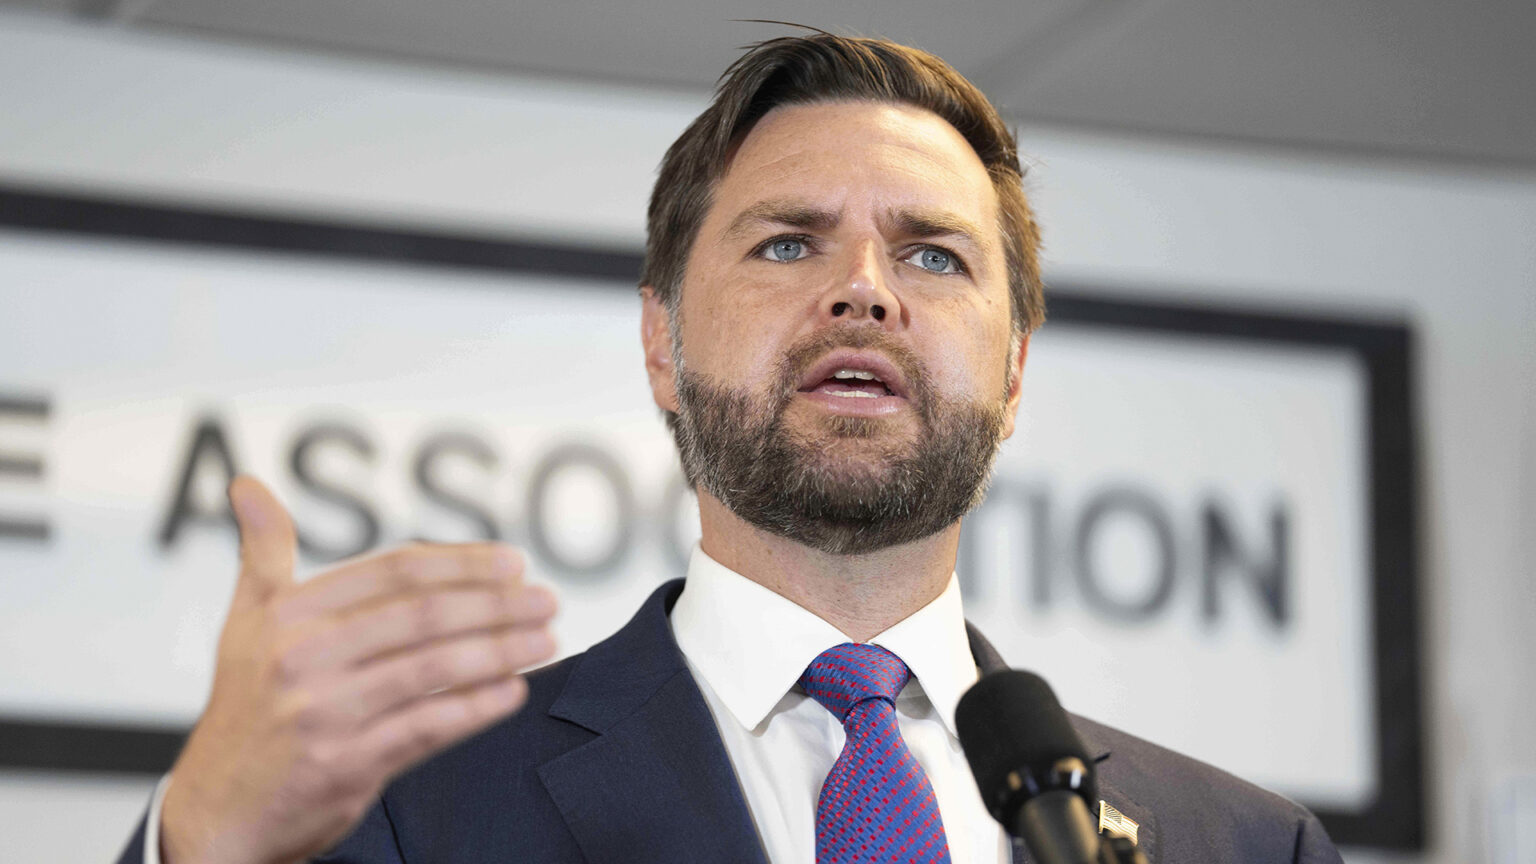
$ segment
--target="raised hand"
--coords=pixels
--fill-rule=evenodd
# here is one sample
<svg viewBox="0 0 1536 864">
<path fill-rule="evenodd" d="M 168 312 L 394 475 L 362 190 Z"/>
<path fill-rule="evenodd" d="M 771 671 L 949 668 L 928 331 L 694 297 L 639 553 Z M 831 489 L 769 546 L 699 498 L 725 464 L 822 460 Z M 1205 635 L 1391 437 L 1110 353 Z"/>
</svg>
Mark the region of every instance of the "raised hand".
<svg viewBox="0 0 1536 864">
<path fill-rule="evenodd" d="M 523 560 L 517 549 L 502 544 L 414 545 L 343 564 L 301 585 L 294 582 L 295 533 L 287 512 L 260 482 L 242 475 L 230 486 L 230 498 L 240 529 L 240 575 L 220 641 L 212 697 L 174 767 L 162 810 L 161 849 L 164 864 L 301 861 L 332 846 L 355 825 L 391 777 L 418 761 L 514 712 L 527 698 L 526 682 L 517 672 L 551 656 L 555 647 L 546 627 L 556 607 L 551 592 L 522 582 Z"/>
</svg>

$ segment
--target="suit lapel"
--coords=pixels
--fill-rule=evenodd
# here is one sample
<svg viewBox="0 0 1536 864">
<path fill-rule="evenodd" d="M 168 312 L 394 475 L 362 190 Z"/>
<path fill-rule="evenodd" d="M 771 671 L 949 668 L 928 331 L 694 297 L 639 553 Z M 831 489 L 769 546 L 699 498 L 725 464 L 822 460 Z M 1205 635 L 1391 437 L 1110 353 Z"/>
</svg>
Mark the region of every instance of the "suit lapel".
<svg viewBox="0 0 1536 864">
<path fill-rule="evenodd" d="M 542 765 L 538 773 L 590 864 L 693 861 L 720 861 L 767 864 L 760 841 L 714 722 L 672 636 L 666 615 L 682 588 L 679 580 L 657 590 L 628 625 L 584 655 L 549 714 L 596 732 L 597 738 Z"/>
<path fill-rule="evenodd" d="M 683 587 L 680 579 L 660 587 L 625 627 L 587 652 L 549 711 L 551 716 L 577 724 L 597 734 L 595 739 L 542 765 L 538 773 L 590 864 L 637 864 L 688 861 L 726 861 L 743 864 L 767 864 L 766 857 L 717 728 L 672 636 L 666 615 Z M 1156 862 L 1157 837 L 1151 812 L 1121 792 L 1099 771 L 1099 796 L 1140 824 L 1138 843 L 1151 862 Z M 973 627 L 967 623 L 971 650 L 982 675 L 1008 667 L 998 651 Z M 1101 768 L 1110 755 L 1075 715 L 1072 723 Z M 1014 841 L 1013 864 L 1027 864 L 1030 860 L 1021 842 Z"/>
<path fill-rule="evenodd" d="M 1137 843 L 1151 864 L 1156 862 L 1157 841 L 1156 828 L 1152 813 L 1144 806 L 1123 794 L 1106 775 L 1105 764 L 1112 754 L 1100 742 L 1082 718 L 1069 714 L 1069 718 L 1088 752 L 1093 755 L 1097 768 L 1098 797 L 1111 805 L 1139 825 Z M 1000 654 L 973 625 L 967 622 L 967 630 L 972 653 L 982 675 L 1009 668 Z M 1031 861 L 1021 840 L 1013 840 L 1013 864 L 1027 864 Z"/>
</svg>

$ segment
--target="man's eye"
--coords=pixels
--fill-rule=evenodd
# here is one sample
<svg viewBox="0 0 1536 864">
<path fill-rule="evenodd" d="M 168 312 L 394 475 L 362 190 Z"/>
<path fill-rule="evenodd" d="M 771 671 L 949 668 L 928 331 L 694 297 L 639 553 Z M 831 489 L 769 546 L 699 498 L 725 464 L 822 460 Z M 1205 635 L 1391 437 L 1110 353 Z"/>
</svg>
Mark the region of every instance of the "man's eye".
<svg viewBox="0 0 1536 864">
<path fill-rule="evenodd" d="M 950 253 L 934 247 L 921 247 L 904 260 L 926 270 L 936 273 L 957 273 L 961 272 L 958 258 Z"/>
<path fill-rule="evenodd" d="M 779 238 L 769 242 L 762 250 L 762 255 L 770 260 L 781 261 L 792 261 L 805 257 L 807 253 L 806 245 L 804 241 L 794 238 Z"/>
</svg>

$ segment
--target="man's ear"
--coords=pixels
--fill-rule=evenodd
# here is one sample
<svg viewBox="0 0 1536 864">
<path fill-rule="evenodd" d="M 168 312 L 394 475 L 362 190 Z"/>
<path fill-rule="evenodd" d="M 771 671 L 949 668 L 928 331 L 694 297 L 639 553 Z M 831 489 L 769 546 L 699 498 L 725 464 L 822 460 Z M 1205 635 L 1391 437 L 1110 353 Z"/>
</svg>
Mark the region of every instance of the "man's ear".
<svg viewBox="0 0 1536 864">
<path fill-rule="evenodd" d="M 1022 377 L 1029 346 L 1030 334 L 1024 334 L 1019 340 L 1017 352 L 1009 358 L 1011 383 L 1006 397 L 1004 423 L 1002 432 L 1004 440 L 1011 436 L 1015 430 L 1017 415 L 1021 400 Z"/>
<path fill-rule="evenodd" d="M 674 412 L 678 410 L 673 364 L 670 314 L 665 304 L 652 286 L 643 286 L 641 290 L 642 302 L 641 334 L 646 368 L 655 403 L 664 410 Z"/>
</svg>

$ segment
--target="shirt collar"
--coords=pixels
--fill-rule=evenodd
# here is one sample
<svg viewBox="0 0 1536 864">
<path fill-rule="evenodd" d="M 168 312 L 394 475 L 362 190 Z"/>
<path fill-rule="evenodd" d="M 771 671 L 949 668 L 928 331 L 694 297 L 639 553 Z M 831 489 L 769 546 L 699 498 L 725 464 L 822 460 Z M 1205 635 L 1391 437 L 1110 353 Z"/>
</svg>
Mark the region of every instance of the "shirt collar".
<svg viewBox="0 0 1536 864">
<path fill-rule="evenodd" d="M 783 697 L 794 687 L 804 669 L 825 649 L 850 640 L 834 626 L 799 605 L 716 562 L 695 545 L 683 591 L 672 610 L 669 622 L 683 654 L 738 722 L 747 729 L 757 729 Z M 977 680 L 978 672 L 969 647 L 957 580 L 952 573 L 944 592 L 920 610 L 870 640 L 901 657 L 953 736 L 955 708 L 961 694 Z"/>
<path fill-rule="evenodd" d="M 874 644 L 886 648 L 904 661 L 936 710 L 950 734 L 957 737 L 954 717 L 959 698 L 979 679 L 979 671 L 971 651 L 962 606 L 958 578 L 952 573 L 944 590 L 933 601 L 870 640 Z"/>
</svg>

